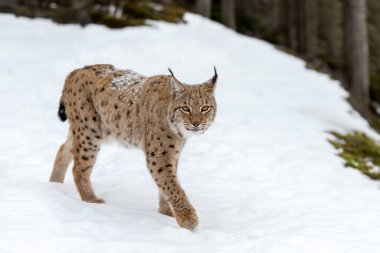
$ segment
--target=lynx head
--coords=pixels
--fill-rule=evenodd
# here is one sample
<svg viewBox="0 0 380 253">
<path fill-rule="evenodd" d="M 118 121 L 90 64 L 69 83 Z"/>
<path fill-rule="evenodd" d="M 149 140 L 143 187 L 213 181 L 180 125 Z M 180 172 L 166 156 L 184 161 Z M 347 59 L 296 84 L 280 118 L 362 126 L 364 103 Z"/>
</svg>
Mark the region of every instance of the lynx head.
<svg viewBox="0 0 380 253">
<path fill-rule="evenodd" d="M 171 70 L 169 69 L 172 76 L 171 84 L 172 92 L 172 99 L 171 104 L 169 107 L 168 117 L 169 123 L 173 131 L 186 138 L 190 137 L 191 135 L 204 133 L 214 120 L 217 107 L 214 96 L 214 92 L 218 76 L 214 66 L 214 76 L 206 82 L 200 84 L 190 85 L 182 83 L 175 78 Z"/>
</svg>

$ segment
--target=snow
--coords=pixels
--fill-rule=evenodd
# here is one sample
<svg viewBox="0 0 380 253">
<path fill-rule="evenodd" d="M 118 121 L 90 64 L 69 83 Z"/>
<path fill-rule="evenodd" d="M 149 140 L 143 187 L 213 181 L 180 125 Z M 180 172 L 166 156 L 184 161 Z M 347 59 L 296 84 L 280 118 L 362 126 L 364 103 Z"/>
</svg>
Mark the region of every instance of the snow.
<svg viewBox="0 0 380 253">
<path fill-rule="evenodd" d="M 146 77 L 132 70 L 126 69 L 128 70 L 122 70 L 116 69 L 112 72 L 113 76 L 112 83 L 113 87 L 120 89 L 134 87 L 138 87 L 142 84 L 145 79 L 146 81 Z"/>
<path fill-rule="evenodd" d="M 220 25 L 192 14 L 186 14 L 187 24 L 175 25 L 151 21 L 152 26 L 113 30 L 93 25 L 83 28 L 73 25 L 58 25 L 46 20 L 33 20 L 5 15 L 0 15 L 0 216 L 0 252 L 13 252 L 249 252 L 272 253 L 340 252 L 345 253 L 378 252 L 380 245 L 380 190 L 378 182 L 372 181 L 355 170 L 344 168 L 342 161 L 327 141 L 329 130 L 344 131 L 359 130 L 379 139 L 363 119 L 354 112 L 345 100 L 347 94 L 336 82 L 321 74 L 305 69 L 304 62 L 277 50 L 267 43 L 240 35 Z M 102 205 L 81 202 L 69 171 L 64 184 L 48 183 L 57 148 L 66 139 L 67 123 L 61 123 L 57 117 L 58 104 L 65 76 L 75 68 L 98 63 L 109 63 L 120 69 L 132 69 L 147 76 L 167 73 L 167 68 L 171 67 L 179 80 L 189 83 L 198 83 L 211 78 L 215 64 L 220 75 L 216 91 L 219 111 L 215 122 L 205 135 L 191 138 L 186 145 L 179 164 L 179 177 L 200 218 L 200 226 L 193 232 L 179 228 L 174 219 L 158 214 L 158 192 L 147 171 L 143 154 L 137 150 L 128 150 L 115 145 L 103 145 L 92 178 L 95 192 L 107 202 Z"/>
</svg>

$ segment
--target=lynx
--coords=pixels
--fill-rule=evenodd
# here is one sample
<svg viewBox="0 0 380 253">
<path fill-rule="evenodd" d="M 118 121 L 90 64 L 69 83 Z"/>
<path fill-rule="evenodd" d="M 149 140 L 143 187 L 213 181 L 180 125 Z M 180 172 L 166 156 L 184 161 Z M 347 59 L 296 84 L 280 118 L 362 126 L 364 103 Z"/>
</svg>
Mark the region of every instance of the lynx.
<svg viewBox="0 0 380 253">
<path fill-rule="evenodd" d="M 62 144 L 56 156 L 54 167 L 50 178 L 52 182 L 63 182 L 69 164 L 74 159 L 73 173 L 75 183 L 82 200 L 92 203 L 104 203 L 104 201 L 96 196 L 93 190 L 90 179 L 91 172 L 101 145 L 105 139 L 112 138 L 117 140 L 122 144 L 128 147 L 136 147 L 142 149 L 146 156 L 147 166 L 159 190 L 159 212 L 165 215 L 174 216 L 179 226 L 192 230 L 198 226 L 198 216 L 177 179 L 177 170 L 179 155 L 188 137 L 204 133 L 214 120 L 217 108 L 214 96 L 214 92 L 218 76 L 215 67 L 213 77 L 204 83 L 193 85 L 181 83 L 169 68 L 170 75 L 160 75 L 147 77 L 131 70 L 120 70 L 111 65 L 91 65 L 73 71 L 67 76 L 62 93 L 58 114 L 62 121 L 69 120 L 70 128 L 66 142 Z"/>
</svg>

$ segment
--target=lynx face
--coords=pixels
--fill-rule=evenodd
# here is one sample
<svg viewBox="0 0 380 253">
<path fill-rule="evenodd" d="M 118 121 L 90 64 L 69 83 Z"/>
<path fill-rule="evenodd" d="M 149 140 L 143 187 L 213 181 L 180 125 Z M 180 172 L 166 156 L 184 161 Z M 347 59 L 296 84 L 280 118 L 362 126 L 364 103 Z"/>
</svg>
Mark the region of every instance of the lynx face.
<svg viewBox="0 0 380 253">
<path fill-rule="evenodd" d="M 214 96 L 214 91 L 216 84 L 216 77 L 214 77 L 203 84 L 193 85 L 188 85 L 180 83 L 178 80 L 174 79 L 172 85 L 173 91 L 172 98 L 172 102 L 168 113 L 170 125 L 175 132 L 179 132 L 183 136 L 187 138 L 193 135 L 203 134 L 213 122 L 216 114 L 217 107 Z"/>
</svg>

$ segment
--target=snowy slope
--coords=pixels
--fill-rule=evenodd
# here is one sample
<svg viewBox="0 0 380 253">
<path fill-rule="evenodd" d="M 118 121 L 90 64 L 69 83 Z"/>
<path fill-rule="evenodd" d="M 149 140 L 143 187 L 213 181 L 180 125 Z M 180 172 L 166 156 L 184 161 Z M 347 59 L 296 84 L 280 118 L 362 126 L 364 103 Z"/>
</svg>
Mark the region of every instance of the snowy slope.
<svg viewBox="0 0 380 253">
<path fill-rule="evenodd" d="M 0 252 L 251 252 L 270 253 L 342 252 L 347 253 L 377 252 L 380 247 L 380 193 L 379 184 L 368 179 L 356 171 L 346 168 L 326 140 L 328 130 L 346 131 L 362 130 L 378 138 L 361 118 L 351 111 L 350 107 L 344 99 L 347 95 L 336 82 L 323 75 L 304 69 L 304 62 L 276 50 L 269 44 L 239 35 L 217 24 L 192 14 L 187 14 L 188 25 L 176 25 L 154 22 L 152 27 L 145 27 L 111 30 L 97 26 L 82 28 L 72 25 L 60 26 L 45 20 L 32 20 L 0 14 Z M 213 75 L 212 66 L 216 65 L 220 74 L 217 92 L 219 111 L 215 124 L 205 135 L 191 139 L 185 148 L 179 164 L 179 177 L 200 218 L 200 226 L 194 233 L 178 227 L 174 219 L 159 214 L 156 188 L 147 171 L 143 154 L 136 150 L 126 150 L 116 145 L 103 146 L 92 177 L 96 193 L 108 202 L 103 205 L 90 204 L 80 201 L 70 172 L 64 184 L 48 183 L 56 151 L 66 136 L 67 124 L 59 122 L 56 113 L 64 78 L 72 69 L 93 63 L 110 63 L 120 68 L 130 68 L 146 75 L 166 73 L 170 66 L 179 79 L 190 83 L 204 81 Z"/>
</svg>

